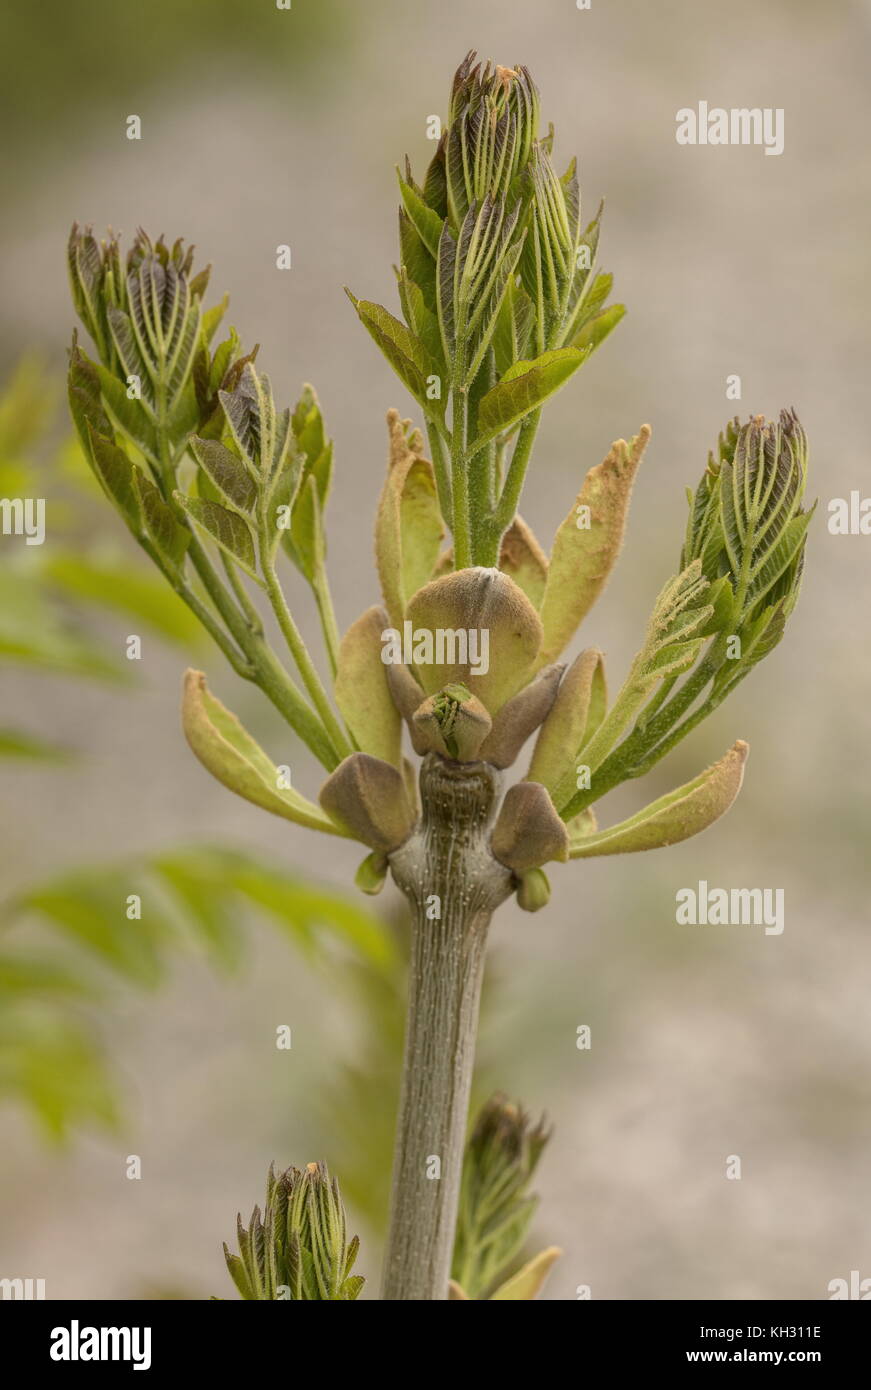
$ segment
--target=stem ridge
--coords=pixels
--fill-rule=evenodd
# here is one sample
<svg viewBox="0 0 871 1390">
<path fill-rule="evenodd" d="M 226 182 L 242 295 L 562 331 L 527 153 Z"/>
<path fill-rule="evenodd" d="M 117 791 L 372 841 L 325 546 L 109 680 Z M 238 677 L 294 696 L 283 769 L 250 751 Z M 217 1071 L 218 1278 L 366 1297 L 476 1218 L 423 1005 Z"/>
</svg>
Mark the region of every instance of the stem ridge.
<svg viewBox="0 0 871 1390">
<path fill-rule="evenodd" d="M 488 838 L 499 798 L 501 775 L 487 763 L 460 764 L 430 753 L 421 767 L 422 819 L 412 836 L 389 857 L 394 880 L 410 901 L 413 912 L 408 1011 L 383 1294 L 386 1301 L 447 1299 L 487 934 L 493 910 L 512 893 L 512 873 L 493 858 Z M 434 1157 L 440 1159 L 440 1176 L 429 1176 Z"/>
</svg>

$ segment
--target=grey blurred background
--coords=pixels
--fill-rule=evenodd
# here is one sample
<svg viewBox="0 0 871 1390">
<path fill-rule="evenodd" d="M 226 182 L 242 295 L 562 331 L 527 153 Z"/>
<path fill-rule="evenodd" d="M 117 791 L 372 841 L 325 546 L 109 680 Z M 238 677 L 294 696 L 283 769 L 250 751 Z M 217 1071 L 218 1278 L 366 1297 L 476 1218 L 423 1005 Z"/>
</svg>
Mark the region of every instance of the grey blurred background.
<svg viewBox="0 0 871 1390">
<path fill-rule="evenodd" d="M 561 166 L 577 151 L 587 213 L 607 197 L 600 256 L 629 317 L 546 412 L 522 510 L 546 547 L 590 464 L 648 420 L 654 436 L 637 485 L 623 560 L 582 637 L 606 650 L 612 689 L 620 683 L 656 591 L 677 565 L 685 499 L 733 406 L 725 397 L 727 374 L 742 376 L 742 415 L 796 405 L 812 442 L 813 495 L 819 495 L 802 598 L 784 645 L 647 782 L 621 789 L 599 818 L 608 823 L 694 775 L 742 736 L 752 744 L 744 790 L 729 818 L 705 836 L 662 853 L 554 867 L 551 910 L 531 918 L 508 905 L 497 918 L 491 946 L 500 986 L 481 1046 L 503 1089 L 551 1115 L 557 1133 L 540 1172 L 536 1238 L 565 1248 L 546 1296 L 571 1300 L 583 1284 L 598 1298 L 825 1298 L 831 1278 L 871 1274 L 871 1030 L 868 923 L 868 538 L 829 536 L 825 503 L 867 486 L 869 7 L 854 0 L 674 1 L 596 0 L 588 13 L 569 0 L 294 0 L 292 12 L 209 3 L 13 7 L 3 59 L 2 366 L 34 347 L 60 372 L 71 327 L 63 248 L 71 220 L 194 240 L 245 343 L 256 342 L 282 402 L 312 380 L 336 443 L 337 479 L 328 517 L 332 580 L 342 627 L 376 598 L 370 526 L 384 467 L 386 407 L 414 411 L 352 313 L 341 286 L 394 307 L 395 165 L 407 151 L 418 173 L 431 155 L 425 118 L 445 111 L 452 72 L 467 49 L 533 70 Z M 132 1298 L 156 1289 L 229 1295 L 219 1244 L 260 1195 L 266 1164 L 320 1157 L 316 1078 L 355 1041 L 328 975 L 313 976 L 272 933 L 255 930 L 241 978 L 226 980 L 188 961 L 159 995 L 125 995 L 104 1022 L 125 1088 L 126 1130 L 118 1140 L 84 1135 L 62 1153 L 46 1148 L 24 1115 L 4 1111 L 0 1167 L 0 1272 L 47 1278 L 49 1297 Z M 3 712 L 71 741 L 84 755 L 74 769 L 3 772 L 2 871 L 7 892 L 79 861 L 204 839 L 259 848 L 333 885 L 349 885 L 357 854 L 268 818 L 218 788 L 186 752 L 178 725 L 180 657 L 151 643 L 134 692 L 4 673 Z M 784 107 L 785 152 L 676 145 L 675 111 L 703 99 L 711 105 Z M 784 888 L 787 929 L 677 927 L 674 893 L 698 884 Z M 209 649 L 199 654 L 213 685 L 312 795 L 318 776 L 261 702 Z M 367 1230 L 361 1273 L 376 1274 L 378 1232 Z M 276 1054 L 273 1028 L 293 1024 L 294 1051 Z M 143 1156 L 143 1181 L 124 1179 L 126 1154 Z M 293 271 L 275 270 L 277 244 L 292 245 Z M 142 116 L 142 141 L 124 138 L 128 114 Z M 576 1027 L 592 1026 L 592 1051 L 575 1049 Z M 116 536 L 119 522 L 104 508 L 93 523 Z M 742 1181 L 725 1178 L 731 1154 L 742 1157 Z M 130 626 L 117 620 L 106 631 L 120 645 Z"/>
</svg>

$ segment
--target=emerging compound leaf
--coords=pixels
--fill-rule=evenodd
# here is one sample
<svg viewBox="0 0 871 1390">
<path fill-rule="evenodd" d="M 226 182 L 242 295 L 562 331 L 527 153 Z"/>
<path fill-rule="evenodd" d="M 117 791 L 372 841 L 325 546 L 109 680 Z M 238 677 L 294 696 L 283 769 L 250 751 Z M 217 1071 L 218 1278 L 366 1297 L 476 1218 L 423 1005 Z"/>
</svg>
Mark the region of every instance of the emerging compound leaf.
<svg viewBox="0 0 871 1390">
<path fill-rule="evenodd" d="M 224 1247 L 229 1273 L 244 1300 L 275 1301 L 281 1289 L 288 1289 L 291 1301 L 349 1301 L 358 1298 L 365 1280 L 350 1274 L 359 1245 L 358 1237 L 347 1243 L 345 1210 L 336 1178 L 331 1178 L 325 1164 L 311 1162 L 303 1171 L 292 1167 L 279 1175 L 270 1167 L 264 1213 L 255 1207 L 247 1228 L 237 1220 L 238 1257 Z"/>
<path fill-rule="evenodd" d="M 451 1271 L 463 1298 L 480 1299 L 505 1277 L 523 1245 L 538 1201 L 529 1189 L 538 1164 L 552 1133 L 543 1118 L 535 1124 L 525 1110 L 502 1093 L 496 1093 L 483 1105 L 476 1118 L 465 1147 L 457 1228 Z"/>
<path fill-rule="evenodd" d="M 701 561 L 697 559 L 678 575 L 669 580 L 658 596 L 647 629 L 643 646 L 634 659 L 629 673 L 609 713 L 583 745 L 583 763 L 594 774 L 655 688 L 665 689 L 694 665 L 714 626 L 716 603 L 711 601 L 712 594 L 717 598 L 721 583 L 712 586 L 701 572 Z M 555 796 L 562 815 L 571 818 L 574 799 L 570 770 L 557 789 Z"/>
</svg>

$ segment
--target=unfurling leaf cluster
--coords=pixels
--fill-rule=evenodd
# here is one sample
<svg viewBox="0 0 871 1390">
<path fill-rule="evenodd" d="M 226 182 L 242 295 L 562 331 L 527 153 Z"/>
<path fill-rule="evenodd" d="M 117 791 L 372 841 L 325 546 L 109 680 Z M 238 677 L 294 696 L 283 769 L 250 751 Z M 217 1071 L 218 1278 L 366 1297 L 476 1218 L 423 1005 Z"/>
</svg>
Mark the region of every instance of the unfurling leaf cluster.
<svg viewBox="0 0 871 1390">
<path fill-rule="evenodd" d="M 552 164 L 553 132 L 540 136 L 538 92 L 527 69 L 476 64 L 470 52 L 454 78 L 446 127 L 421 185 L 414 181 L 409 163 L 400 179 L 398 294 L 404 323 L 381 305 L 351 297 L 362 322 L 422 410 L 426 418 L 442 514 L 452 527 L 458 567 L 496 564 L 501 538 L 514 518 L 541 406 L 581 365 L 623 316 L 623 306 L 605 307 L 613 277 L 593 274 L 602 212 L 584 226 L 575 162 L 559 177 Z"/>
<path fill-rule="evenodd" d="M 533 1298 L 534 1292 L 508 1292 L 513 1282 L 507 1277 L 526 1239 L 538 1199 L 528 1189 L 551 1132 L 543 1120 L 533 1125 L 525 1111 L 498 1092 L 481 1108 L 467 1142 L 463 1166 L 460 1202 L 451 1276 L 467 1299 Z"/>
<path fill-rule="evenodd" d="M 351 748 L 286 601 L 276 568 L 278 556 L 285 552 L 304 576 L 317 602 L 329 655 L 335 665 L 338 637 L 327 580 L 323 513 L 331 485 L 332 451 L 313 389 L 306 386 L 294 410 L 276 408 L 269 378 L 255 367 L 256 351 L 244 355 L 235 329 L 213 349 L 212 342 L 228 301 L 204 309 L 209 271 L 193 272 L 193 250 L 152 241 L 140 231 L 124 262 L 116 235 L 98 243 L 90 231 L 73 226 L 68 257 L 74 303 L 97 348 L 98 360 L 90 360 L 74 337 L 69 368 L 69 403 L 85 452 L 100 483 L 133 535 L 217 642 L 240 675 L 257 682 L 325 766 L 332 769 Z M 248 588 L 251 582 L 266 593 L 305 689 L 304 693 L 264 640 L 263 624 Z"/>
<path fill-rule="evenodd" d="M 71 409 L 95 473 L 131 531 L 241 674 L 259 685 L 330 773 L 316 803 L 298 792 L 195 671 L 185 677 L 184 730 L 194 753 L 215 777 L 249 801 L 308 828 L 357 840 L 369 850 L 356 879 L 364 892 L 379 892 L 394 854 L 422 825 L 415 770 L 403 750 L 405 732 L 416 755 L 508 769 L 536 734 L 527 775 L 506 793 L 490 831 L 489 850 L 510 875 L 521 907 L 534 912 L 548 901 L 547 862 L 662 847 L 702 831 L 728 809 L 740 789 L 748 748 L 741 739 L 703 773 L 617 825 L 600 830 L 592 807 L 615 785 L 644 774 L 707 716 L 778 643 L 797 600 L 812 509 L 804 509 L 808 441 L 794 411 L 727 426 L 690 501 L 681 560 L 654 603 L 642 644 L 614 698 L 609 699 L 602 652 L 590 646 L 568 664 L 564 655 L 607 582 L 622 545 L 633 484 L 651 435 L 646 425 L 589 470 L 547 554 L 516 509 L 542 405 L 614 326 L 623 308 L 607 306 L 611 276 L 593 274 L 600 218 L 584 226 L 574 162 L 560 178 L 552 165 L 553 132 L 540 135 L 538 94 L 527 69 L 476 64 L 469 54 L 455 76 L 444 133 L 421 185 L 407 167 L 400 179 L 400 321 L 380 305 L 354 299 L 360 317 L 424 412 L 430 457 L 420 432 L 391 410 L 387 473 L 375 511 L 375 552 L 381 595 L 340 636 L 327 580 L 324 510 L 332 483 L 333 452 L 313 389 L 306 387 L 294 409 L 278 409 L 270 383 L 232 331 L 216 348 L 211 344 L 227 302 L 203 308 L 209 271 L 194 272 L 192 251 L 139 235 L 123 264 L 117 240 L 73 228 L 69 257 L 74 303 L 98 350 L 92 362 L 74 339 L 70 365 Z M 321 621 L 329 678 L 325 684 L 304 643 L 277 569 L 288 558 L 309 586 Z M 298 674 L 289 672 L 267 641 L 256 600 L 266 596 Z M 489 643 L 486 662 L 460 641 L 477 635 Z"/>
<path fill-rule="evenodd" d="M 279 1175 L 270 1167 L 264 1211 L 256 1206 L 247 1227 L 237 1218 L 238 1255 L 223 1246 L 228 1270 L 242 1298 L 249 1301 L 352 1301 L 358 1298 L 366 1280 L 352 1272 L 359 1249 L 359 1237 L 347 1238 L 346 1217 L 337 1179 L 331 1178 L 325 1164 L 312 1163 L 302 1170 L 290 1168 Z"/>
</svg>

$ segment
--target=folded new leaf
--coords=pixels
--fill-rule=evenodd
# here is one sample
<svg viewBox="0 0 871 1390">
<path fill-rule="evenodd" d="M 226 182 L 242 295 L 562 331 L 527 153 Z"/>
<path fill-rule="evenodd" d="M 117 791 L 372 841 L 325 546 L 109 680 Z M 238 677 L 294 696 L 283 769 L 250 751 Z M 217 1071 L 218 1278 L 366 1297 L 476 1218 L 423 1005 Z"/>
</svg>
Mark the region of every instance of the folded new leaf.
<svg viewBox="0 0 871 1390">
<path fill-rule="evenodd" d="M 506 371 L 501 380 L 482 397 L 478 411 L 478 434 L 470 450 L 473 453 L 495 437 L 511 429 L 552 395 L 578 370 L 589 354 L 589 349 L 580 350 L 573 347 L 568 347 L 545 352 L 534 359 L 517 361 Z"/>
<path fill-rule="evenodd" d="M 626 312 L 625 305 L 615 303 L 589 319 L 585 319 L 583 325 L 572 340 L 572 346 L 591 355 L 623 318 Z"/>
<path fill-rule="evenodd" d="M 90 452 L 88 425 L 99 435 L 111 439 L 112 426 L 101 401 L 99 379 L 96 366 L 78 346 L 78 332 L 74 330 L 69 358 L 68 381 L 68 395 L 72 419 L 86 455 Z"/>
<path fill-rule="evenodd" d="M 554 703 L 564 666 L 556 663 L 540 672 L 533 681 L 505 703 L 494 717 L 491 730 L 480 749 L 479 757 L 501 770 L 511 766 L 529 737 L 542 723 Z"/>
<path fill-rule="evenodd" d="M 282 502 L 291 504 L 291 519 L 289 528 L 281 521 L 281 539 L 284 548 L 310 583 L 316 579 L 318 565 L 322 563 L 326 548 L 323 532 L 323 517 L 330 491 L 333 467 L 333 443 L 326 435 L 318 398 L 313 388 L 307 384 L 291 415 L 291 429 L 295 448 L 302 460 L 298 479 L 294 478 L 290 497 L 279 497 L 282 485 L 277 486 L 272 505 Z"/>
<path fill-rule="evenodd" d="M 547 580 L 540 610 L 543 628 L 543 639 L 538 661 L 541 666 L 552 662 L 561 654 L 602 591 L 620 551 L 634 478 L 650 436 L 650 427 L 645 425 L 629 443 L 617 440 L 602 463 L 589 470 L 574 505 L 556 533 L 549 562 Z"/>
<path fill-rule="evenodd" d="M 504 197 L 485 196 L 468 208 L 456 239 L 447 224 L 443 227 L 439 243 L 436 272 L 436 305 L 444 357 L 451 365 L 451 379 L 463 390 L 468 389 L 477 375 L 493 336 L 502 304 L 506 297 L 522 248 L 525 231 L 519 224 L 520 206 Z M 480 435 L 472 451 L 486 441 Z M 479 413 L 479 429 L 484 427 Z"/>
<path fill-rule="evenodd" d="M 716 821 L 731 807 L 741 788 L 744 768 L 749 749 L 747 743 L 739 740 L 724 757 L 692 781 L 660 798 L 632 817 L 610 828 L 582 837 L 572 837 L 569 858 L 578 858 L 640 851 L 669 846 L 698 834 Z"/>
<path fill-rule="evenodd" d="M 538 736 L 526 780 L 542 783 L 553 794 L 562 777 L 572 768 L 566 765 L 572 751 L 580 751 L 604 718 L 607 701 L 603 653 L 591 647 L 580 654 L 564 676 Z"/>
<path fill-rule="evenodd" d="M 346 286 L 345 291 L 355 308 L 362 323 L 411 394 L 419 401 L 423 400 L 425 395 L 426 358 L 424 346 L 410 329 L 380 304 L 356 298 Z"/>
<path fill-rule="evenodd" d="M 513 579 L 523 591 L 536 610 L 540 610 L 544 594 L 548 568 L 548 561 L 533 532 L 521 517 L 517 516 L 502 538 L 499 568 Z"/>
<path fill-rule="evenodd" d="M 534 1300 L 540 1292 L 552 1266 L 562 1253 L 560 1247 L 549 1247 L 534 1257 L 516 1273 L 490 1295 L 490 1301 L 514 1300 Z"/>
<path fill-rule="evenodd" d="M 417 189 L 399 174 L 400 192 L 405 213 L 421 241 L 434 259 L 437 255 L 439 242 L 443 226 L 443 219 L 430 207 L 424 201 Z"/>
<path fill-rule="evenodd" d="M 276 408 L 268 375 L 258 373 L 252 361 L 242 369 L 238 382 L 232 390 L 220 390 L 218 394 L 223 409 L 227 427 L 241 459 L 254 478 L 267 482 L 280 472 L 292 441 L 290 411 L 286 409 L 280 412 Z"/>
<path fill-rule="evenodd" d="M 226 709 L 208 690 L 204 673 L 189 669 L 185 674 L 182 714 L 185 737 L 193 752 L 212 775 L 232 791 L 259 806 L 303 826 L 340 836 L 350 835 L 346 830 L 293 788 L 279 786 L 280 774 L 266 754 L 244 728 L 236 716 Z"/>
<path fill-rule="evenodd" d="M 383 633 L 390 623 L 386 611 L 376 606 L 368 609 L 346 632 L 340 644 L 334 690 L 337 705 L 359 749 L 398 767 L 401 761 L 401 718 L 390 692 L 386 667 L 381 659 Z"/>
<path fill-rule="evenodd" d="M 191 531 L 178 522 L 171 508 L 164 499 L 160 491 L 145 475 L 137 465 L 133 465 L 133 483 L 147 535 L 158 554 L 168 568 L 175 570 L 181 569 L 191 537 Z"/>
<path fill-rule="evenodd" d="M 239 457 L 217 440 L 205 439 L 194 436 L 189 443 L 198 463 L 226 503 L 242 513 L 251 513 L 257 500 L 257 484 Z"/>
<path fill-rule="evenodd" d="M 393 625 L 401 629 L 407 602 L 429 579 L 437 561 L 444 528 L 438 504 L 432 466 L 413 446 L 419 442 L 419 436 L 407 436 L 408 422 L 401 419 L 397 411 L 391 409 L 387 416 L 390 444 L 387 475 L 379 502 L 375 536 L 376 559 L 384 600 Z"/>
<path fill-rule="evenodd" d="M 424 731 L 418 730 L 414 722 L 414 716 L 426 697 L 423 690 L 409 669 L 400 663 L 390 663 L 386 667 L 388 685 L 394 704 L 408 727 L 414 751 L 421 756 L 430 750 L 429 742 Z"/>
<path fill-rule="evenodd" d="M 134 467 L 126 453 L 107 437 L 98 433 L 89 420 L 86 426 L 86 451 L 96 475 L 108 496 L 116 506 L 133 534 L 140 538 L 144 530 L 134 475 Z M 106 427 L 111 430 L 107 420 Z"/>
</svg>

